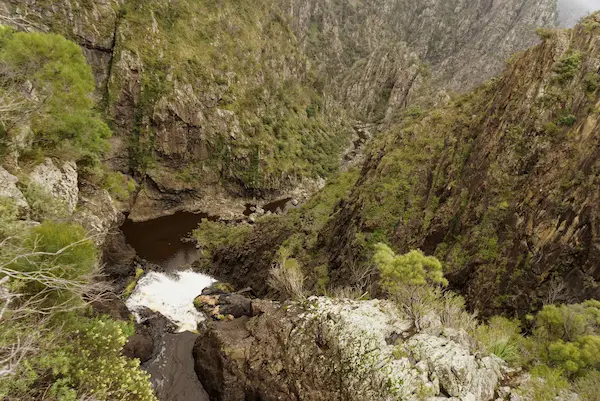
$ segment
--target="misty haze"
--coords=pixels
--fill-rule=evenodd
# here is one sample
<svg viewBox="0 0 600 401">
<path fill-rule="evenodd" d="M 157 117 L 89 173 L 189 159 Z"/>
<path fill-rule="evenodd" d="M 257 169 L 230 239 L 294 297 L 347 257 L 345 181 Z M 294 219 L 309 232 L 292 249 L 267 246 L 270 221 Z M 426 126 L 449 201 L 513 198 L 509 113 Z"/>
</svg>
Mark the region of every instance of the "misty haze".
<svg viewBox="0 0 600 401">
<path fill-rule="evenodd" d="M 559 19 L 562 26 L 572 26 L 582 17 L 592 12 L 600 9 L 600 0 L 559 0 Z"/>
</svg>

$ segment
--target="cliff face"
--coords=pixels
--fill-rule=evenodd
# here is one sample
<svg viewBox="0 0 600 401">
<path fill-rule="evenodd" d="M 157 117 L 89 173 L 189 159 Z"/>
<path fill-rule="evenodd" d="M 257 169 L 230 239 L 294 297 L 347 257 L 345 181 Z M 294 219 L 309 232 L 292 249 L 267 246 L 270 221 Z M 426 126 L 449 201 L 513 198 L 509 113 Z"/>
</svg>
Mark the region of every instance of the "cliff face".
<svg viewBox="0 0 600 401">
<path fill-rule="evenodd" d="M 371 154 L 351 195 L 341 203 L 321 238 L 325 248 L 331 251 L 330 262 L 339 269 L 333 276 L 343 277 L 348 261 L 359 259 L 366 249 L 364 237 L 371 243 L 388 237 L 400 252 L 420 248 L 444 261 L 452 284 L 466 293 L 473 307 L 487 312 L 516 311 L 523 313 L 535 309 L 546 301 L 585 299 L 600 296 L 598 209 L 599 131 L 597 119 L 600 58 L 600 17 L 594 16 L 570 31 L 543 32 L 544 42 L 512 60 L 505 72 L 470 95 L 459 99 L 449 106 L 426 115 L 410 117 L 384 135 Z"/>
<path fill-rule="evenodd" d="M 292 26 L 301 44 L 316 61 L 318 67 L 330 81 L 334 91 L 348 109 L 361 119 L 377 119 L 389 115 L 393 110 L 407 105 L 414 91 L 418 95 L 423 73 L 423 65 L 429 65 L 432 74 L 433 86 L 423 89 L 428 95 L 443 88 L 459 92 L 470 90 L 500 71 L 506 59 L 515 52 L 525 49 L 536 42 L 535 28 L 554 26 L 557 18 L 555 1 L 517 1 L 511 0 L 496 2 L 486 0 L 470 1 L 459 0 L 443 1 L 378 0 L 366 3 L 349 1 L 285 0 L 283 7 L 291 18 Z"/>
<path fill-rule="evenodd" d="M 533 27 L 554 25 L 555 11 L 554 0 L 488 2 L 380 0 L 373 2 L 292 0 L 267 0 L 259 2 L 223 2 L 187 1 L 170 2 L 127 0 L 88 2 L 32 0 L 25 2 L 6 0 L 0 2 L 3 21 L 20 29 L 57 31 L 78 42 L 94 68 L 100 97 L 116 131 L 108 161 L 113 168 L 135 175 L 142 185 L 131 216 L 144 220 L 159 213 L 183 209 L 199 209 L 209 212 L 226 209 L 240 215 L 244 204 L 236 198 L 279 196 L 300 185 L 309 184 L 334 170 L 353 133 L 339 103 L 354 117 L 371 120 L 393 117 L 394 110 L 408 105 L 421 94 L 444 89 L 465 90 L 496 72 L 509 54 L 534 42 Z M 220 204 L 213 211 L 209 204 Z"/>
</svg>

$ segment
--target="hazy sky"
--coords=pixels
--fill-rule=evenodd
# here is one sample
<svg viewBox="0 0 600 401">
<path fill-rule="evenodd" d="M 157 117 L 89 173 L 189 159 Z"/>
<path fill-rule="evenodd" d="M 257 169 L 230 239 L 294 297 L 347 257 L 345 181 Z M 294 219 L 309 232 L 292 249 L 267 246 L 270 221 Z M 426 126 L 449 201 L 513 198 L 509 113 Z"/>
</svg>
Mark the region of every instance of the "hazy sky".
<svg viewBox="0 0 600 401">
<path fill-rule="evenodd" d="M 560 20 L 563 25 L 571 26 L 572 25 L 583 16 L 593 11 L 600 10 L 600 0 L 559 0 L 559 10 Z"/>
</svg>

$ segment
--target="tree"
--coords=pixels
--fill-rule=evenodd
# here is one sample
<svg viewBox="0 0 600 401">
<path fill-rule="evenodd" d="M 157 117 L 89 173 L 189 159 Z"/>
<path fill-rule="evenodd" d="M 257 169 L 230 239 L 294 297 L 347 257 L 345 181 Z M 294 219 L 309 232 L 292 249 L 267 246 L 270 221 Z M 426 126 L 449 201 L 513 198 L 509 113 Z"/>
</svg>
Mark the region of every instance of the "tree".
<svg viewBox="0 0 600 401">
<path fill-rule="evenodd" d="M 414 250 L 404 255 L 397 255 L 386 244 L 378 243 L 375 247 L 375 252 L 373 260 L 380 270 L 380 283 L 382 287 L 413 321 L 418 331 L 422 329 L 422 321 L 424 317 L 444 304 L 441 288 L 448 285 L 448 281 L 443 276 L 442 263 L 434 257 L 426 256 L 419 250 Z"/>
<path fill-rule="evenodd" d="M 443 276 L 442 264 L 439 260 L 431 256 L 425 256 L 421 250 L 414 250 L 404 255 L 397 255 L 386 245 L 382 243 L 378 243 L 375 247 L 376 251 L 374 257 L 374 261 L 380 269 L 382 286 L 389 292 L 393 293 L 397 291 L 399 287 L 408 285 L 413 286 L 438 285 L 447 286 L 448 282 Z"/>
</svg>

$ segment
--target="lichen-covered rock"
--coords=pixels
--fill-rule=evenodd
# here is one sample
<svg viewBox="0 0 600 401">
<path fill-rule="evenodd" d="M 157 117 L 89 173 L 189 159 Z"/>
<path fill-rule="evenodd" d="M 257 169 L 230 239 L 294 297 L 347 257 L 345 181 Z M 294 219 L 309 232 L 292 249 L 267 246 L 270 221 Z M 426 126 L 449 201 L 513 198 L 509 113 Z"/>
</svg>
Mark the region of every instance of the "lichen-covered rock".
<svg viewBox="0 0 600 401">
<path fill-rule="evenodd" d="M 47 193 L 64 202 L 69 213 L 73 213 L 77 205 L 79 194 L 77 168 L 75 162 L 69 161 L 64 162 L 60 168 L 49 157 L 41 164 L 36 166 L 30 174 L 29 177 L 30 182 L 37 185 Z"/>
<path fill-rule="evenodd" d="M 433 336 L 426 334 L 417 334 L 408 341 L 407 345 L 416 360 L 426 362 L 429 371 L 437 377 L 440 386 L 446 394 L 462 399 L 485 400 L 491 400 L 503 374 L 503 362 L 498 357 L 492 356 L 479 357 L 472 354 L 469 349 L 447 338 Z"/>
<path fill-rule="evenodd" d="M 222 401 L 234 401 L 250 399 L 272 400 L 351 401 L 402 400 L 447 399 L 444 394 L 454 395 L 460 401 L 487 401 L 492 399 L 502 375 L 503 363 L 495 358 L 471 354 L 468 348 L 440 335 L 422 334 L 409 338 L 413 333 L 412 325 L 391 302 L 377 300 L 367 301 L 348 301 L 314 297 L 304 302 L 281 305 L 264 301 L 253 301 L 253 317 L 246 317 L 224 322 L 210 322 L 203 328 L 194 348 L 196 372 L 212 398 Z"/>
<path fill-rule="evenodd" d="M 81 191 L 79 203 L 76 214 L 72 217 L 86 229 L 94 242 L 100 246 L 104 244 L 110 230 L 119 226 L 123 219 L 123 215 L 117 209 L 110 195 L 106 190 L 90 188 L 85 188 Z"/>
<path fill-rule="evenodd" d="M 27 210 L 29 206 L 25 198 L 19 189 L 16 185 L 18 178 L 10 173 L 0 166 L 0 198 L 7 198 L 12 199 L 17 207 L 23 210 Z"/>
</svg>

